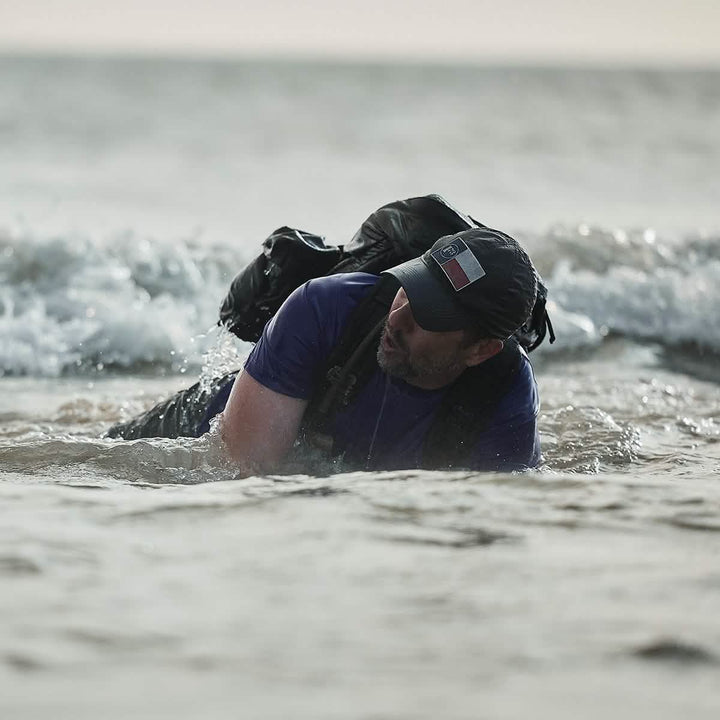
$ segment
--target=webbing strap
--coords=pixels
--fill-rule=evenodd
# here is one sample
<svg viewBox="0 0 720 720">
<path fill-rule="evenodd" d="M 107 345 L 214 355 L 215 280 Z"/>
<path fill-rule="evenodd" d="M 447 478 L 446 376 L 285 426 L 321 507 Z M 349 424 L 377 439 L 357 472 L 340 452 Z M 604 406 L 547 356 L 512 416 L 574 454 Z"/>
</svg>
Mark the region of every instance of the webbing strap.
<svg viewBox="0 0 720 720">
<path fill-rule="evenodd" d="M 376 366 L 377 345 L 390 307 L 400 285 L 393 276 L 383 275 L 370 292 L 354 310 L 339 341 L 335 346 L 325 366 L 318 389 L 312 397 L 303 421 L 303 435 L 313 443 L 328 446 L 329 440 L 321 436 L 328 434 L 330 421 L 342 406 L 347 406 L 369 379 Z"/>
</svg>

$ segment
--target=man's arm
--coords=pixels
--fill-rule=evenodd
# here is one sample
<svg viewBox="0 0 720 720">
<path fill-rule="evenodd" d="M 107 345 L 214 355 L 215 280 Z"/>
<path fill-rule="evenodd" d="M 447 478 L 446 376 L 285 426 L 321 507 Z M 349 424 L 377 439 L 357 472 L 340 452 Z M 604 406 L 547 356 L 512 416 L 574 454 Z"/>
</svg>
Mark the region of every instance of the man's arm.
<svg viewBox="0 0 720 720">
<path fill-rule="evenodd" d="M 231 457 L 248 473 L 271 471 L 287 454 L 296 439 L 308 401 L 279 393 L 264 386 L 243 370 L 236 379 L 221 419 L 221 435 Z"/>
<path fill-rule="evenodd" d="M 303 415 L 314 390 L 318 370 L 322 369 L 343 329 L 346 317 L 376 282 L 372 276 L 349 273 L 312 280 L 294 290 L 269 323 L 247 360 L 246 369 L 236 379 L 222 417 L 221 432 L 230 456 L 248 473 L 268 471 L 275 467 L 287 454 L 296 439 Z"/>
</svg>

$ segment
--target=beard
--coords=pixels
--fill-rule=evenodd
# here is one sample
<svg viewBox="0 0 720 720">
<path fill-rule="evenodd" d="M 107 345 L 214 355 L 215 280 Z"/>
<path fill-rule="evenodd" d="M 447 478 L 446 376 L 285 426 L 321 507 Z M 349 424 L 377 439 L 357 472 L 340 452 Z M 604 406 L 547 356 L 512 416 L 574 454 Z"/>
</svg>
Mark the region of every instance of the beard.
<svg viewBox="0 0 720 720">
<path fill-rule="evenodd" d="M 378 347 L 377 354 L 377 362 L 381 369 L 389 375 L 404 380 L 411 380 L 417 376 L 418 370 L 410 361 L 408 356 L 400 357 L 389 356 L 385 351 L 381 343 Z"/>
<path fill-rule="evenodd" d="M 462 373 L 466 367 L 455 354 L 437 357 L 413 357 L 402 333 L 390 334 L 385 324 L 377 352 L 377 362 L 381 369 L 389 375 L 413 384 L 418 382 L 424 384 L 438 382 L 445 378 L 452 378 Z M 391 339 L 392 349 L 386 351 L 383 342 L 387 336 Z"/>
</svg>

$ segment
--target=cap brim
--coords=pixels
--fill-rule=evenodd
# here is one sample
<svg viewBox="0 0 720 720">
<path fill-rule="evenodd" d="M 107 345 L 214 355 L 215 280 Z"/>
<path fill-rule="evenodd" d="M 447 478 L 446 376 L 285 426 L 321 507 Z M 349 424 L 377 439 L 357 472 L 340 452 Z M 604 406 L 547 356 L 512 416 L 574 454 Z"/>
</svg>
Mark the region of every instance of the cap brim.
<svg viewBox="0 0 720 720">
<path fill-rule="evenodd" d="M 473 325 L 473 317 L 453 299 L 451 290 L 443 285 L 442 279 L 435 276 L 426 263 L 423 257 L 418 257 L 383 272 L 393 276 L 399 281 L 408 298 L 415 321 L 424 329 L 432 332 L 454 331 L 468 328 Z"/>
</svg>

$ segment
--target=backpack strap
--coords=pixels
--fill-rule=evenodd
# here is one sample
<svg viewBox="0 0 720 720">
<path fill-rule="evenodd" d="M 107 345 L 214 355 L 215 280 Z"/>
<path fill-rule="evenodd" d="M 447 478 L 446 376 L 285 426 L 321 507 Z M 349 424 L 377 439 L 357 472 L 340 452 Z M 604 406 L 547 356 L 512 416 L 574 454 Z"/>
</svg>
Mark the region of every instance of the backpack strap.
<svg viewBox="0 0 720 720">
<path fill-rule="evenodd" d="M 400 285 L 394 276 L 382 275 L 370 292 L 353 311 L 339 341 L 333 349 L 326 364 L 319 386 L 313 395 L 304 416 L 301 436 L 312 444 L 327 450 L 332 450 L 331 421 L 340 409 L 349 405 L 363 386 L 367 383 L 377 366 L 377 347 L 390 307 Z"/>
</svg>

